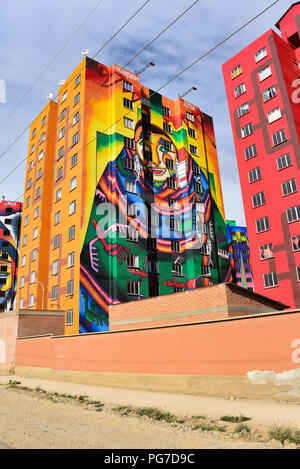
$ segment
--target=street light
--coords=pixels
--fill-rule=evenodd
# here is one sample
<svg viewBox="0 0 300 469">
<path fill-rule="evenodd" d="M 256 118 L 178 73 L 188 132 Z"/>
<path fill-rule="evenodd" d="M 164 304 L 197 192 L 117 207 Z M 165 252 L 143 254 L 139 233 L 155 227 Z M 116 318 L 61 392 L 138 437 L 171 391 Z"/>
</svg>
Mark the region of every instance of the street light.
<svg viewBox="0 0 300 469">
<path fill-rule="evenodd" d="M 44 309 L 44 299 L 45 287 L 48 282 L 53 276 L 53 274 L 51 274 L 48 278 L 44 284 L 43 285 L 40 281 L 36 281 L 33 283 L 36 283 L 40 285 L 42 289 L 43 294 L 42 297 L 42 312 Z"/>
</svg>

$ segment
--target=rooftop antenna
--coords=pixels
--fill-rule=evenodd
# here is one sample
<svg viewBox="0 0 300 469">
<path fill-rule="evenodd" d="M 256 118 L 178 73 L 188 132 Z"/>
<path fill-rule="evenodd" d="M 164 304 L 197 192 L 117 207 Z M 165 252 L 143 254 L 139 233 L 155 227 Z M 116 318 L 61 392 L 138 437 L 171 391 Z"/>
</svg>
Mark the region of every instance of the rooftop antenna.
<svg viewBox="0 0 300 469">
<path fill-rule="evenodd" d="M 5 197 L 6 196 L 2 195 L 2 200 L 5 201 Z"/>
<path fill-rule="evenodd" d="M 192 87 L 184 93 L 180 95 L 179 93 L 178 97 L 180 98 L 183 98 L 188 95 L 191 91 L 197 91 L 197 88 L 193 86 L 194 87 Z"/>
<path fill-rule="evenodd" d="M 81 53 L 83 56 L 87 56 L 89 54 L 89 50 L 87 49 L 83 49 Z"/>
<path fill-rule="evenodd" d="M 148 64 L 141 69 L 137 71 L 135 71 L 136 76 L 137 75 L 140 75 L 146 70 L 150 67 L 153 66 L 151 67 L 155 66 L 155 63 L 151 62 L 148 63 Z"/>
<path fill-rule="evenodd" d="M 51 93 L 50 93 L 47 95 L 47 99 L 50 100 L 55 96 Z"/>
</svg>

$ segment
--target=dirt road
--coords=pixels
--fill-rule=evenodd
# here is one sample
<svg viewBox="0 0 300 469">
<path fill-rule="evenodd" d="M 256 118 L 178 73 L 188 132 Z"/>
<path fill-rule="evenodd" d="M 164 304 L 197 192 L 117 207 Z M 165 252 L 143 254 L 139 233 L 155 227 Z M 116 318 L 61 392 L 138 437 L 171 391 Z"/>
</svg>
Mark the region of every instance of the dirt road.
<svg viewBox="0 0 300 469">
<path fill-rule="evenodd" d="M 106 405 L 96 411 L 95 407 L 76 401 L 61 402 L 51 398 L 44 398 L 42 394 L 34 393 L 1 385 L 0 390 L 0 449 L 71 449 L 75 448 L 82 449 L 212 449 L 234 448 L 238 449 L 261 448 L 267 447 L 262 443 L 246 441 L 230 438 L 225 434 L 204 433 L 197 431 L 193 431 L 185 425 L 158 422 L 132 416 L 121 416 Z"/>
</svg>

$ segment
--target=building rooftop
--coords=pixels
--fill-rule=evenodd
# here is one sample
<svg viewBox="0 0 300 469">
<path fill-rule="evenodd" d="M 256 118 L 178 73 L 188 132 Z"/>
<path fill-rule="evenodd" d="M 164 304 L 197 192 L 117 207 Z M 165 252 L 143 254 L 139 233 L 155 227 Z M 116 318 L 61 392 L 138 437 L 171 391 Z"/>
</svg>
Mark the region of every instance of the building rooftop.
<svg viewBox="0 0 300 469">
<path fill-rule="evenodd" d="M 278 21 L 275 25 L 280 31 L 280 23 L 282 20 L 291 9 L 296 5 L 300 4 L 300 1 L 296 2 L 294 2 L 286 11 Z"/>
</svg>

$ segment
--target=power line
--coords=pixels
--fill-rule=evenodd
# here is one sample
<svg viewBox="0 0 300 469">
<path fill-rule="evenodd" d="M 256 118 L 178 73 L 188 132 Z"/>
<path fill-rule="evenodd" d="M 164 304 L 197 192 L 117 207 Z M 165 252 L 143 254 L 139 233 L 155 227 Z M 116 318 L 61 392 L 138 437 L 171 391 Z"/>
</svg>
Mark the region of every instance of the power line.
<svg viewBox="0 0 300 469">
<path fill-rule="evenodd" d="M 166 86 L 170 83 L 175 80 L 201 60 L 202 60 L 209 54 L 243 29 L 262 15 L 280 1 L 278 0 L 274 2 L 240 27 L 215 46 L 208 51 L 193 62 L 189 66 L 185 68 L 170 79 L 157 90 L 152 92 L 150 95 L 150 97 L 157 93 Z M 104 133 L 109 130 L 119 122 L 134 111 L 138 106 L 136 106 L 131 110 L 130 110 L 106 129 L 101 132 Z M 82 151 L 90 144 L 94 142 L 98 138 L 96 136 L 77 151 L 77 153 Z M 15 201 L 17 201 L 26 193 L 22 193 Z M 49 173 L 44 178 L 53 174 L 54 170 Z M 66 162 L 72 159 L 71 157 L 66 160 Z"/>
<path fill-rule="evenodd" d="M 133 60 L 135 58 L 139 55 L 157 39 L 172 25 L 178 20 L 194 6 L 199 0 L 197 0 L 174 20 L 160 33 L 145 46 L 137 53 L 133 59 L 129 62 L 123 66 L 123 68 L 127 67 Z M 76 110 L 69 118 L 70 121 L 78 111 L 80 109 L 96 95 L 101 89 L 104 85 L 101 85 L 94 94 L 93 94 L 80 106 Z M 21 134 L 16 138 L 0 157 L 0 159 L 6 154 L 9 149 L 13 147 L 20 137 L 30 128 L 31 124 L 25 128 Z M 27 155 L 10 173 L 1 180 L 0 179 L 0 184 L 6 180 L 17 168 L 27 160 Z M 49 137 L 55 134 L 57 131 L 56 129 L 54 132 L 50 133 L 46 139 L 46 142 Z M 134 16 L 136 15 L 132 15 L 131 20 Z M 95 58 L 97 54 L 92 57 Z M 145 6 L 146 4 L 142 5 Z"/>
<path fill-rule="evenodd" d="M 116 36 L 125 27 L 151 0 L 146 0 L 142 6 L 138 8 L 135 12 L 117 31 L 97 52 L 93 57 L 94 58 L 107 46 Z M 5 156 L 5 155 L 25 133 L 30 128 L 31 124 L 31 123 L 27 125 L 27 126 L 0 155 L 0 159 Z M 58 96 L 58 93 L 54 98 L 55 100 Z M 100 3 L 104 0 L 100 0 L 99 4 Z M 35 83 L 34 83 L 31 88 L 33 88 L 33 87 Z M 41 74 L 39 78 L 38 79 L 43 75 Z M 52 63 L 54 59 L 50 62 Z M 51 65 L 49 64 L 48 68 Z M 15 110 L 18 107 L 16 106 Z M 92 14 L 91 12 L 89 16 Z M 46 69 L 45 71 L 42 73 L 45 73 Z M 38 81 L 37 79 L 36 82 Z"/>
<path fill-rule="evenodd" d="M 97 9 L 103 1 L 104 0 L 100 0 L 87 16 L 80 24 L 77 29 L 73 32 L 69 38 L 62 46 L 52 59 L 49 62 L 45 68 L 39 75 L 29 88 L 27 90 L 8 115 L 0 125 L 0 129 L 2 128 L 19 106 L 21 103 L 34 87 L 46 72 L 61 53 L 88 20 Z M 23 135 L 24 131 L 22 134 Z"/>
</svg>

